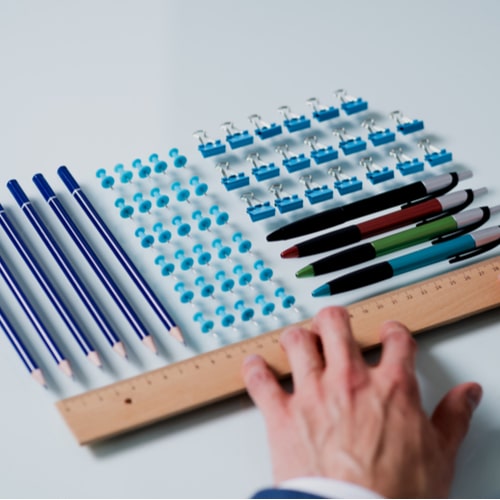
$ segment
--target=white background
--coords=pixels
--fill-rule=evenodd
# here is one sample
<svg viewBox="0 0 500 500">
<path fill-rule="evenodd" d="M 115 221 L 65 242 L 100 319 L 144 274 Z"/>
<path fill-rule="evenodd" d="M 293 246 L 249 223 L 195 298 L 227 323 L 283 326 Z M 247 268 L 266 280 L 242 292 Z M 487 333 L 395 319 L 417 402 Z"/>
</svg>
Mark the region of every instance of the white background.
<svg viewBox="0 0 500 500">
<path fill-rule="evenodd" d="M 42 171 L 64 197 L 65 193 L 55 174 L 56 167 L 66 163 L 102 208 L 112 207 L 111 198 L 101 197 L 94 171 L 156 152 L 165 157 L 170 147 L 179 146 L 191 158 L 197 155 L 190 133 L 202 127 L 217 133 L 219 123 L 232 118 L 242 128 L 248 115 L 257 112 L 270 121 L 280 119 L 274 110 L 283 103 L 304 111 L 304 100 L 315 95 L 328 105 L 334 89 L 341 87 L 366 98 L 374 108 L 388 112 L 398 107 L 411 117 L 422 117 L 438 142 L 453 151 L 457 165 L 474 171 L 473 187 L 489 185 L 488 203 L 498 203 L 497 147 L 500 117 L 498 60 L 500 3 L 492 1 L 421 1 L 417 3 L 394 1 L 252 1 L 87 1 L 83 2 L 0 0 L 0 200 L 31 240 L 36 241 L 4 186 L 13 176 L 35 197 L 30 177 Z M 112 361 L 114 370 L 96 374 L 82 361 L 75 362 L 79 382 L 64 381 L 51 365 L 46 368 L 51 388 L 45 392 L 28 379 L 6 339 L 0 337 L 0 392 L 3 398 L 0 431 L 0 495 L 4 497 L 244 497 L 272 482 L 262 418 L 245 396 L 92 448 L 79 448 L 52 405 L 57 398 L 196 353 L 163 340 L 157 360 L 138 354 L 131 367 Z M 497 496 L 500 489 L 498 470 L 500 442 L 498 371 L 498 312 L 494 311 L 419 338 L 418 369 L 425 407 L 430 410 L 451 385 L 467 380 L 481 381 L 486 393 L 460 454 L 452 495 L 458 497 Z M 56 332 L 64 328 L 27 272 L 20 277 Z M 30 328 L 2 283 L 0 290 L 2 307 L 11 310 L 20 331 Z M 18 269 L 23 266 L 2 235 L 1 248 Z M 404 283 L 448 269 L 445 264 L 411 277 Z M 38 256 L 48 266 L 54 266 L 42 248 Z M 62 290 L 67 289 L 56 269 L 52 273 Z M 116 224 L 117 233 L 126 235 L 125 225 Z M 153 279 L 152 267 L 144 265 L 144 272 Z M 49 214 L 37 197 L 37 207 Z M 86 270 L 75 254 L 78 269 Z M 103 293 L 102 303 L 111 306 Z"/>
</svg>

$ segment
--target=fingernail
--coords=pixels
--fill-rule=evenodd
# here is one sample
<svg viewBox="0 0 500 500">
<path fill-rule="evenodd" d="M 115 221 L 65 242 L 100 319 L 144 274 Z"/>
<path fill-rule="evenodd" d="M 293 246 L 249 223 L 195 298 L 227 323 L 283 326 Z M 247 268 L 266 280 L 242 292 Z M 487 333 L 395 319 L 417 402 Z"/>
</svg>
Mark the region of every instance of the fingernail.
<svg viewBox="0 0 500 500">
<path fill-rule="evenodd" d="M 479 386 L 473 386 L 468 390 L 467 395 L 467 399 L 470 406 L 472 410 L 475 410 L 481 401 L 483 392 L 481 387 Z"/>
<path fill-rule="evenodd" d="M 260 358 L 262 357 L 256 354 L 250 354 L 244 358 L 243 365 L 246 366 L 253 363 L 254 361 L 262 359 Z"/>
</svg>

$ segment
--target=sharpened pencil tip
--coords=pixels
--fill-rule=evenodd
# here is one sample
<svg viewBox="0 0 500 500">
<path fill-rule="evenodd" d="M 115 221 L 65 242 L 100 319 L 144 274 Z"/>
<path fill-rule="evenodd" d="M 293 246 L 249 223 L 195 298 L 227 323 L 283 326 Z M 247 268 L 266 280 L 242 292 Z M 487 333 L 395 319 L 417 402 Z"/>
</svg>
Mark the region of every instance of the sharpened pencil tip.
<svg viewBox="0 0 500 500">
<path fill-rule="evenodd" d="M 47 384 L 42 372 L 40 369 L 36 369 L 30 373 L 33 379 L 41 385 L 45 387 L 47 387 Z"/>
<path fill-rule="evenodd" d="M 66 360 L 62 360 L 58 365 L 62 372 L 66 375 L 71 378 L 73 377 L 73 373 L 69 362 Z"/>
<path fill-rule="evenodd" d="M 142 342 L 149 350 L 155 354 L 159 353 L 158 352 L 153 338 L 149 335 L 143 339 Z"/>
<path fill-rule="evenodd" d="M 92 351 L 87 355 L 87 359 L 96 366 L 100 368 L 101 366 L 102 368 L 102 363 L 98 354 L 96 351 Z"/>
<path fill-rule="evenodd" d="M 127 358 L 127 353 L 124 346 L 122 342 L 118 342 L 113 345 L 113 349 L 117 354 L 123 358 Z"/>
<path fill-rule="evenodd" d="M 176 326 L 176 327 L 171 328 L 170 332 L 169 332 L 172 337 L 173 337 L 181 343 L 185 345 L 186 345 L 186 343 L 181 331 L 179 327 Z"/>
<path fill-rule="evenodd" d="M 297 246 L 293 246 L 283 250 L 280 254 L 282 258 L 294 258 L 299 257 L 299 249 Z"/>
<path fill-rule="evenodd" d="M 331 295 L 330 288 L 328 284 L 325 284 L 313 290 L 312 295 L 314 297 L 318 297 L 327 296 Z"/>
<path fill-rule="evenodd" d="M 314 277 L 315 276 L 314 269 L 312 265 L 308 265 L 296 272 L 295 275 L 298 278 Z"/>
</svg>

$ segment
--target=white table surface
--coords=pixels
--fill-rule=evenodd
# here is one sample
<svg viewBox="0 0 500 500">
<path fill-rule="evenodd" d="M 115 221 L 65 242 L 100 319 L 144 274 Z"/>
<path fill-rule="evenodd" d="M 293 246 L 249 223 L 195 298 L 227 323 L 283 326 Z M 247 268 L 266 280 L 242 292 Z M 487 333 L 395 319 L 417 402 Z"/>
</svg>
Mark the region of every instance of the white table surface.
<svg viewBox="0 0 500 500">
<path fill-rule="evenodd" d="M 371 108 L 385 113 L 397 109 L 423 120 L 436 143 L 453 151 L 456 166 L 473 170 L 474 177 L 466 187 L 490 187 L 483 203 L 499 203 L 497 157 L 500 76 L 498 65 L 500 3 L 493 0 L 400 2 L 396 1 L 190 1 L 58 1 L 0 0 L 0 200 L 31 242 L 38 242 L 4 185 L 9 178 L 19 179 L 57 233 L 59 229 L 29 180 L 34 173 L 43 172 L 65 200 L 70 201 L 56 175 L 57 166 L 67 164 L 98 205 L 115 224 L 118 235 L 128 235 L 126 225 L 118 223 L 111 198 L 101 192 L 94 171 L 156 152 L 165 157 L 170 147 L 179 147 L 200 170 L 204 167 L 190 134 L 200 127 L 219 134 L 219 123 L 229 119 L 244 128 L 247 115 L 257 112 L 270 121 L 279 119 L 275 109 L 283 103 L 305 111 L 304 100 L 314 95 L 326 103 L 335 101 L 331 91 L 342 87 L 369 100 Z M 180 318 L 192 344 L 185 349 L 167 337 L 161 341 L 160 356 L 153 359 L 142 351 L 128 364 L 104 355 L 109 367 L 100 373 L 85 364 L 69 340 L 64 343 L 76 359 L 77 381 L 63 380 L 43 352 L 39 354 L 51 388 L 44 391 L 29 379 L 4 336 L 0 336 L 0 393 L 3 399 L 0 432 L 0 497 L 141 497 L 213 498 L 244 497 L 273 481 L 262 419 L 247 397 L 242 396 L 91 448 L 79 448 L 52 404 L 59 398 L 216 347 L 211 340 L 200 341 L 185 311 Z M 419 337 L 418 371 L 425 407 L 430 411 L 449 387 L 462 381 L 478 380 L 486 392 L 459 456 L 452 497 L 499 496 L 500 413 L 498 310 Z M 48 322 L 58 332 L 65 329 L 2 234 L 1 247 Z M 33 331 L 2 282 L 0 292 L 2 306 L 12 315 L 19 330 L 34 338 Z M 153 268 L 144 264 L 144 253 L 133 240 L 126 245 L 162 296 L 171 301 L 177 298 L 160 285 Z M 72 294 L 43 248 L 36 252 L 64 293 Z M 403 278 L 401 285 L 449 270 L 446 263 Z M 88 278 L 105 307 L 114 308 L 92 277 Z M 305 301 L 304 310 L 310 314 L 328 301 Z M 363 291 L 338 299 L 337 303 L 348 303 L 367 294 Z M 134 293 L 131 299 L 146 316 L 148 310 Z M 75 266 L 84 273 L 87 267 L 75 253 Z M 236 221 L 251 231 L 245 215 Z M 86 318 L 89 331 L 97 337 L 96 327 Z M 156 328 L 155 318 L 148 316 L 148 324 Z M 117 327 L 128 327 L 116 316 Z M 74 311 L 84 316 L 75 300 Z M 381 285 L 380 292 L 396 285 Z M 283 279 L 293 287 L 291 276 Z"/>
</svg>

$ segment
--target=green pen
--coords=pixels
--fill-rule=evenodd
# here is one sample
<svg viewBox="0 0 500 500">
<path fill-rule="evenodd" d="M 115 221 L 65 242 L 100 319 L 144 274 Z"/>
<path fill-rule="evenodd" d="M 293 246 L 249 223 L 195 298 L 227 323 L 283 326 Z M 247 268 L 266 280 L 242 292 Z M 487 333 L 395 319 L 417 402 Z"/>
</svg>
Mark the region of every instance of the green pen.
<svg viewBox="0 0 500 500">
<path fill-rule="evenodd" d="M 317 276 L 356 265 L 393 252 L 437 238 L 436 242 L 447 240 L 481 226 L 494 214 L 500 212 L 500 205 L 492 207 L 482 207 L 465 211 L 454 215 L 446 216 L 388 236 L 338 252 L 316 261 L 304 267 L 295 273 L 300 278 Z"/>
</svg>

